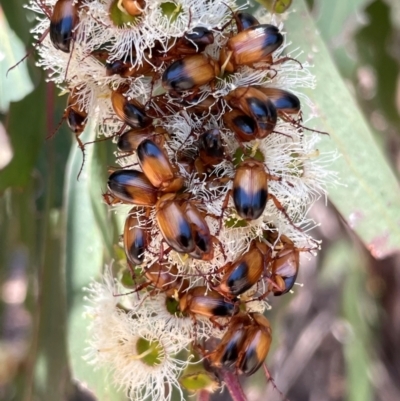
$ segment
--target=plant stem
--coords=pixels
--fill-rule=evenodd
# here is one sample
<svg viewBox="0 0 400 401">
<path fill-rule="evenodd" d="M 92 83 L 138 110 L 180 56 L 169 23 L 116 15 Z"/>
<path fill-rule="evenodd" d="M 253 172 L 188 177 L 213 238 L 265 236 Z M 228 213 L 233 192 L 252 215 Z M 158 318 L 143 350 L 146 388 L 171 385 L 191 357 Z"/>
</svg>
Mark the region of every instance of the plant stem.
<svg viewBox="0 0 400 401">
<path fill-rule="evenodd" d="M 198 394 L 197 401 L 209 401 L 210 397 L 210 393 L 206 390 L 201 390 Z"/>
<path fill-rule="evenodd" d="M 223 371 L 223 379 L 226 385 L 231 396 L 233 401 L 247 401 L 247 400 L 240 383 L 237 375 L 227 371 Z"/>
</svg>

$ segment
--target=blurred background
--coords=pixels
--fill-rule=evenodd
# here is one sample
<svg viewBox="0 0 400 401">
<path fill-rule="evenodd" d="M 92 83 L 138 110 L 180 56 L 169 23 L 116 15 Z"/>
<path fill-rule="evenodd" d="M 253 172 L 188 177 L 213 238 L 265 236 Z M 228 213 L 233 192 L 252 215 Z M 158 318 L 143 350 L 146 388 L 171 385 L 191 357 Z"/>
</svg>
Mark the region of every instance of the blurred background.
<svg viewBox="0 0 400 401">
<path fill-rule="evenodd" d="M 286 26 L 289 36 L 315 66 L 317 90 L 307 93 L 316 104 L 320 119 L 313 120 L 314 126 L 332 133 L 320 147 L 329 150 L 337 148 L 343 156 L 336 163 L 343 185 L 332 186 L 327 204 L 323 198 L 311 209 L 311 216 L 322 224 L 314 231 L 314 237 L 322 240 L 322 248 L 317 257 L 303 256 L 298 282 L 304 284 L 291 295 L 270 300 L 273 308 L 269 313 L 275 341 L 266 362 L 277 386 L 291 401 L 399 401 L 400 397 L 400 194 L 398 184 L 400 164 L 400 2 L 396 0 L 309 0 L 293 0 Z M 84 169 L 80 180 L 76 178 L 82 162 L 82 155 L 73 136 L 64 124 L 53 137 L 62 118 L 66 100 L 52 84 L 46 84 L 46 74 L 35 66 L 35 57 L 31 56 L 6 76 L 7 69 L 24 56 L 32 41 L 29 31 L 34 25 L 34 16 L 23 7 L 24 0 L 1 0 L 0 15 L 0 400 L 96 400 L 86 386 L 94 389 L 98 400 L 125 400 L 121 394 L 115 395 L 81 358 L 84 341 L 82 315 L 82 287 L 113 258 L 118 258 L 117 244 L 120 224 L 101 202 L 107 167 L 113 164 L 112 145 L 106 141 L 87 146 Z M 249 400 L 281 400 L 281 396 L 260 372 L 243 383 Z M 228 394 L 213 395 L 214 400 L 229 400 Z"/>
</svg>

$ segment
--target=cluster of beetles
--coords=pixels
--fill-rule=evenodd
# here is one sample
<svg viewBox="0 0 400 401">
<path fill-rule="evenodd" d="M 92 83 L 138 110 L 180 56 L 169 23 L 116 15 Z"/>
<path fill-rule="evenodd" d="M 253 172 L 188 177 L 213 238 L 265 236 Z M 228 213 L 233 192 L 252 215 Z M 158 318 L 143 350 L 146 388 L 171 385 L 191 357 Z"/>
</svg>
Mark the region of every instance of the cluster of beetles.
<svg viewBox="0 0 400 401">
<path fill-rule="evenodd" d="M 138 282 L 136 290 L 149 296 L 160 293 L 176 301 L 178 313 L 194 319 L 209 319 L 215 327 L 226 331 L 213 350 L 202 344 L 197 345 L 213 370 L 225 369 L 250 376 L 262 366 L 269 350 L 272 338 L 270 324 L 262 314 L 247 310 L 244 294 L 257 285 L 264 289 L 252 300 L 264 300 L 268 294 L 281 295 L 291 291 L 297 277 L 300 253 L 311 249 L 297 247 L 291 239 L 275 231 L 273 227 L 251 240 L 248 249 L 235 260 L 227 261 L 212 274 L 204 274 L 202 285 L 195 285 L 171 260 L 170 255 L 177 254 L 189 264 L 192 259 L 210 263 L 214 259 L 216 250 L 223 255 L 225 247 L 218 237 L 226 222 L 226 216 L 234 214 L 238 222 L 245 225 L 263 215 L 269 200 L 289 224 L 296 227 L 279 200 L 267 190 L 269 181 L 281 179 L 270 174 L 261 156 L 255 157 L 254 144 L 272 134 L 279 118 L 301 130 L 301 106 L 298 97 L 286 90 L 260 85 L 235 87 L 224 96 L 214 97 L 218 81 L 245 68 L 267 70 L 270 79 L 280 72 L 275 67 L 288 61 L 289 57 L 274 58 L 273 54 L 285 41 L 277 26 L 259 23 L 251 14 L 236 11 L 224 27 L 209 29 L 201 26 L 192 28 L 182 37 L 174 40 L 168 48 L 155 46 L 151 51 L 151 62 L 145 59 L 136 64 L 133 51 L 124 59 L 111 59 L 106 50 L 100 48 L 89 55 L 104 64 L 104 75 L 126 78 L 126 83 L 110 89 L 110 100 L 115 116 L 121 123 L 121 130 L 114 136 L 119 156 L 134 155 L 137 166 L 114 169 L 108 177 L 107 192 L 103 196 L 108 205 L 125 204 L 133 206 L 126 218 L 122 241 L 127 263 Z M 71 52 L 79 19 L 81 1 L 58 0 L 53 10 L 48 10 L 50 21 L 49 33 L 52 44 L 63 52 Z M 166 151 L 175 134 L 163 126 L 163 121 L 183 111 L 193 118 L 206 122 L 219 121 L 214 127 L 191 132 L 195 149 L 185 153 L 184 145 L 172 155 Z M 204 206 L 192 197 L 189 177 L 204 177 L 208 185 L 217 184 L 226 188 L 219 215 L 208 216 Z M 77 100 L 78 93 L 71 89 L 65 113 L 66 121 L 83 149 L 83 145 L 79 137 L 85 127 L 88 115 Z M 137 77 L 146 77 L 163 88 L 162 92 L 145 103 L 128 96 L 130 82 Z M 128 14 L 140 18 L 144 5 L 143 0 L 123 0 L 118 3 Z M 226 39 L 217 59 L 207 54 L 207 47 L 213 45 L 217 34 Z M 239 161 L 228 153 L 225 141 L 228 130 L 232 134 L 241 157 Z M 234 169 L 233 177 L 228 177 L 215 168 L 223 161 L 231 163 Z M 150 245 L 153 237 L 162 234 L 158 250 Z M 206 218 L 218 219 L 218 229 L 211 230 Z M 148 263 L 150 253 L 152 262 Z"/>
</svg>

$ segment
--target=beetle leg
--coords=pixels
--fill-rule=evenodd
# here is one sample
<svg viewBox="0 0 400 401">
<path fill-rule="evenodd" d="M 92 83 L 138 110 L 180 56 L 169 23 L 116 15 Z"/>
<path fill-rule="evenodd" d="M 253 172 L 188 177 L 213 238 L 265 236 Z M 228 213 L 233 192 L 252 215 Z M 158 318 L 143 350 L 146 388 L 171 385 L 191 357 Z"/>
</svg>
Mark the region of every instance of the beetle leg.
<svg viewBox="0 0 400 401">
<path fill-rule="evenodd" d="M 268 174 L 268 180 L 276 181 L 280 182 L 282 181 L 282 177 L 273 175 L 269 174 L 271 173 L 266 173 Z M 266 168 L 268 169 L 267 166 Z"/>
<path fill-rule="evenodd" d="M 24 57 L 20 60 L 14 65 L 9 68 L 6 73 L 6 78 L 8 75 L 8 73 L 20 64 L 30 56 L 38 45 L 40 45 L 46 37 L 49 32 L 49 28 L 47 28 L 43 33 L 41 36 L 32 46 L 27 52 Z M 50 20 L 50 16 L 48 16 L 46 11 L 45 13 Z"/>
<path fill-rule="evenodd" d="M 276 207 L 286 218 L 290 225 L 298 231 L 302 233 L 304 232 L 302 229 L 295 225 L 290 217 L 287 213 L 285 209 L 280 202 L 274 195 L 270 194 L 268 195 L 268 199 L 272 199 Z"/>
<path fill-rule="evenodd" d="M 41 9 L 50 20 L 51 16 L 51 10 L 49 6 L 45 4 L 44 4 L 43 0 L 36 0 L 36 2 Z"/>
<path fill-rule="evenodd" d="M 219 316 L 211 316 L 209 319 L 212 323 L 214 326 L 215 327 L 220 328 L 218 329 L 222 330 L 227 326 L 226 324 L 224 325 L 220 323 L 217 321 L 218 317 Z"/>
<path fill-rule="evenodd" d="M 272 132 L 276 134 L 282 135 L 287 137 L 291 139 L 293 142 L 293 137 L 291 135 L 287 134 L 274 130 Z"/>
<path fill-rule="evenodd" d="M 153 284 L 149 281 L 147 282 L 145 282 L 139 285 L 133 290 L 129 292 L 125 293 L 115 294 L 113 292 L 113 296 L 115 297 L 128 295 L 132 294 L 137 293 L 142 290 L 146 288 L 150 285 Z"/>
<path fill-rule="evenodd" d="M 298 60 L 291 57 L 286 56 L 272 62 L 271 65 L 276 65 L 281 64 L 287 61 L 293 61 L 299 64 L 301 70 L 303 69 L 303 65 Z"/>
<path fill-rule="evenodd" d="M 165 255 L 163 247 L 164 240 L 163 239 L 160 243 L 159 258 L 159 262 L 162 262 L 164 255 Z"/>
<path fill-rule="evenodd" d="M 79 171 L 77 177 L 78 182 L 81 174 L 82 173 L 86 158 L 85 150 L 85 146 L 81 140 L 78 135 L 76 135 L 76 139 L 78 143 L 78 145 L 82 152 L 82 163 Z"/>
<path fill-rule="evenodd" d="M 219 225 L 218 230 L 216 235 L 218 235 L 222 228 L 222 221 L 224 214 L 224 213 L 228 206 L 230 197 L 232 194 L 232 190 L 229 190 L 226 195 L 223 203 L 221 209 L 221 214 L 219 218 Z"/>
<path fill-rule="evenodd" d="M 85 142 L 84 145 L 85 146 L 89 144 L 94 144 L 98 142 L 106 141 L 118 136 L 124 131 L 127 125 L 125 124 L 123 124 L 120 130 L 117 131 L 117 132 L 110 136 L 98 139 L 93 141 Z M 122 155 L 121 157 L 123 157 Z"/>
<path fill-rule="evenodd" d="M 268 368 L 267 367 L 265 362 L 264 361 L 263 366 L 264 371 L 267 381 L 271 383 L 275 391 L 276 390 L 278 392 L 284 401 L 290 401 L 285 396 L 279 389 L 276 385 L 275 381 L 272 376 Z"/>
</svg>

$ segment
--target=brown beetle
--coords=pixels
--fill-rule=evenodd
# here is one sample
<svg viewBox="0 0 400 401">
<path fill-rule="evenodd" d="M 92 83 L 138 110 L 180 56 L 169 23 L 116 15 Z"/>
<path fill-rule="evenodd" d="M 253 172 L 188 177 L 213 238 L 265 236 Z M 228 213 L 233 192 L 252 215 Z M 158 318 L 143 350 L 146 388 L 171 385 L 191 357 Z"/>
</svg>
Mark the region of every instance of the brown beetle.
<svg viewBox="0 0 400 401">
<path fill-rule="evenodd" d="M 232 107 L 241 110 L 246 115 L 252 118 L 256 124 L 257 127 L 256 132 L 256 137 L 260 139 L 264 138 L 274 130 L 277 122 L 277 110 L 272 101 L 262 92 L 254 87 L 240 87 L 230 92 L 225 98 Z"/>
<path fill-rule="evenodd" d="M 190 254 L 190 256 L 196 259 L 200 259 L 206 261 L 212 260 L 214 256 L 214 251 L 213 244 L 216 240 L 210 233 L 208 225 L 203 216 L 203 215 L 193 203 L 189 201 L 184 203 L 183 209 L 187 219 L 190 223 L 195 244 L 195 248 Z"/>
<path fill-rule="evenodd" d="M 157 190 L 150 182 L 143 172 L 135 170 L 122 169 L 114 172 L 109 176 L 108 183 L 108 188 L 112 195 L 124 202 L 129 204 L 129 203 L 141 206 L 151 206 L 155 204 L 157 200 Z"/>
<path fill-rule="evenodd" d="M 215 79 L 220 73 L 220 68 L 218 62 L 209 57 L 199 53 L 198 55 L 188 56 L 174 62 L 165 70 L 162 76 L 162 85 L 167 91 L 178 93 L 197 89 L 201 86 L 209 83 Z"/>
<path fill-rule="evenodd" d="M 132 212 L 138 211 L 134 208 L 127 217 L 125 221 L 123 240 L 124 244 L 124 248 L 125 254 L 127 258 L 131 265 L 140 265 L 144 262 L 145 252 L 149 242 L 149 228 L 145 218 L 141 219 L 137 216 L 137 213 L 133 214 Z"/>
<path fill-rule="evenodd" d="M 50 25 L 49 30 L 51 42 L 55 48 L 64 52 L 69 53 L 71 49 L 71 44 L 74 34 L 74 30 L 79 22 L 79 18 L 78 14 L 80 5 L 73 0 L 58 0 L 55 5 L 50 18 Z"/>
<path fill-rule="evenodd" d="M 239 373 L 243 373 L 247 376 L 254 374 L 261 366 L 264 362 L 268 354 L 272 340 L 271 328 L 268 319 L 259 313 L 251 314 L 253 325 L 248 328 L 246 335 L 236 366 Z"/>
<path fill-rule="evenodd" d="M 182 313 L 187 313 L 193 316 L 198 315 L 207 317 L 218 327 L 223 327 L 215 320 L 220 317 L 229 317 L 234 315 L 238 310 L 236 304 L 230 301 L 225 300 L 223 296 L 217 292 L 208 290 L 205 286 L 200 286 L 191 288 L 181 296 L 179 303 L 179 308 Z"/>
<path fill-rule="evenodd" d="M 219 129 L 211 129 L 200 135 L 199 142 L 200 158 L 204 164 L 214 166 L 220 163 L 224 158 L 224 149 L 221 136 L 221 133 Z"/>
<path fill-rule="evenodd" d="M 142 75 L 153 76 L 154 74 L 154 67 L 149 63 L 145 59 L 141 65 L 132 65 L 132 63 L 128 61 L 118 60 L 114 60 L 112 61 L 107 61 L 105 65 L 106 69 L 106 76 L 118 75 L 124 78 L 135 77 Z"/>
<path fill-rule="evenodd" d="M 264 316 L 258 313 L 245 314 L 241 313 L 232 317 L 227 330 L 216 350 L 207 355 L 212 365 L 218 368 L 224 368 L 230 370 L 235 370 L 238 374 L 243 373 L 248 377 L 257 371 L 263 363 L 268 353 L 272 339 L 271 330 L 269 322 Z"/>
<path fill-rule="evenodd" d="M 152 124 L 152 119 L 146 115 L 143 105 L 142 105 L 134 99 L 130 99 L 126 98 L 123 94 L 118 91 L 113 90 L 111 96 L 111 100 L 113 108 L 118 117 L 126 124 L 127 124 L 133 128 L 140 129 L 146 128 Z"/>
<path fill-rule="evenodd" d="M 238 109 L 234 109 L 229 112 L 223 115 L 223 119 L 225 126 L 229 128 L 237 137 L 238 141 L 243 142 L 248 142 L 254 140 L 258 138 L 258 128 L 256 123 L 254 119 L 250 117 Z"/>
<path fill-rule="evenodd" d="M 239 32 L 243 31 L 251 27 L 259 26 L 260 24 L 258 20 L 251 14 L 244 12 L 235 12 L 234 16 L 238 31 Z"/>
<path fill-rule="evenodd" d="M 145 276 L 149 280 L 148 285 L 152 285 L 156 289 L 160 290 L 165 293 L 167 297 L 171 297 L 175 296 L 177 292 L 181 292 L 187 289 L 188 285 L 188 281 L 182 278 L 179 274 L 177 267 L 173 265 L 155 263 L 149 267 L 144 269 Z"/>
<path fill-rule="evenodd" d="M 257 86 L 256 89 L 262 92 L 271 100 L 278 112 L 278 115 L 282 117 L 288 114 L 299 114 L 301 107 L 299 98 L 292 93 L 288 91 L 282 89 L 269 87 L 265 87 Z"/>
<path fill-rule="evenodd" d="M 77 137 L 83 132 L 86 125 L 87 119 L 87 112 L 81 109 L 78 102 L 78 96 L 73 90 L 68 97 L 67 103 L 67 107 L 65 111 L 65 117 L 68 125 L 72 132 L 76 134 Z M 79 145 L 82 149 L 84 145 L 80 143 Z M 78 142 L 81 141 L 77 138 Z"/>
<path fill-rule="evenodd" d="M 168 158 L 164 151 L 151 139 L 144 139 L 137 148 L 137 153 L 140 165 L 144 173 L 153 186 L 164 192 L 175 192 L 181 189 L 183 185 L 183 178 L 177 175 L 172 167 Z"/>
<path fill-rule="evenodd" d="M 245 220 L 254 220 L 259 218 L 262 214 L 266 206 L 268 199 L 268 175 L 265 170 L 264 164 L 253 159 L 247 159 L 240 163 L 236 170 L 235 176 L 233 182 L 233 188 L 232 192 L 234 204 L 238 215 Z"/>
<path fill-rule="evenodd" d="M 279 243 L 275 245 L 275 249 L 277 252 L 271 263 L 270 268 L 271 275 L 270 279 L 273 283 L 269 286 L 269 290 L 276 296 L 282 295 L 290 291 L 294 285 L 297 277 L 300 261 L 300 251 L 310 251 L 312 248 L 296 248 L 293 242 L 287 237 L 282 234 L 279 239 Z"/>
<path fill-rule="evenodd" d="M 232 195 L 236 210 L 239 216 L 246 220 L 255 220 L 261 216 L 269 199 L 273 201 L 276 208 L 285 216 L 288 221 L 296 230 L 300 229 L 292 222 L 285 209 L 276 197 L 268 192 L 268 180 L 280 181 L 281 178 L 269 174 L 265 171 L 265 167 L 263 163 L 249 157 L 239 164 L 236 171 L 233 183 Z M 228 201 L 227 196 L 224 206 L 225 208 Z"/>
<path fill-rule="evenodd" d="M 191 226 L 191 224 L 186 215 L 175 194 L 166 194 L 160 198 L 156 205 L 156 221 L 165 241 L 166 241 L 169 246 L 178 252 L 183 253 L 190 253 L 195 250 L 196 245 Z"/>
<path fill-rule="evenodd" d="M 260 25 L 252 26 L 240 32 L 229 39 L 225 47 L 221 49 L 220 58 L 220 62 L 223 70 L 229 73 L 233 73 L 241 66 L 248 66 L 253 67 L 255 63 L 266 61 L 271 64 L 272 60 L 271 54 L 281 46 L 283 42 L 283 37 L 276 26 L 265 24 Z"/>
<path fill-rule="evenodd" d="M 208 28 L 202 27 L 195 27 L 190 32 L 186 32 L 183 37 L 179 38 L 173 46 L 165 53 L 161 55 L 162 59 L 176 58 L 184 56 L 197 54 L 203 52 L 207 46 L 214 43 L 214 36 L 212 32 Z"/>
<path fill-rule="evenodd" d="M 210 361 L 212 365 L 218 368 L 224 368 L 229 370 L 234 368 L 239 359 L 239 357 L 243 351 L 242 350 L 248 329 L 252 322 L 249 315 L 244 313 L 239 313 L 232 317 L 230 321 L 226 332 L 215 350 L 211 352 L 206 356 Z"/>
<path fill-rule="evenodd" d="M 177 296 L 188 288 L 189 282 L 180 275 L 176 266 L 168 263 L 154 263 L 149 267 L 143 267 L 143 276 L 148 280 L 137 285 L 133 292 L 138 292 L 150 286 L 153 288 L 149 295 L 154 295 L 160 292 L 164 293 L 169 298 L 171 297 L 176 299 Z"/>
<path fill-rule="evenodd" d="M 118 139 L 117 144 L 119 151 L 128 153 L 132 153 L 136 151 L 139 145 L 142 141 L 146 139 L 150 139 L 154 141 L 157 145 L 162 146 L 164 143 L 164 137 L 163 135 L 164 131 L 158 128 L 162 127 L 156 127 L 150 126 L 141 130 L 135 129 L 131 129 L 121 134 Z"/>
<path fill-rule="evenodd" d="M 266 276 L 268 266 L 271 259 L 272 252 L 270 247 L 264 243 L 256 240 L 253 240 L 248 251 L 246 252 L 233 263 L 229 263 L 221 269 L 224 272 L 219 286 L 212 288 L 229 299 L 233 299 L 242 294 L 249 289 L 259 281 L 264 272 Z"/>
<path fill-rule="evenodd" d="M 208 226 L 203 216 L 189 200 L 183 207 L 182 200 L 175 194 L 164 194 L 154 187 L 143 173 L 135 170 L 117 170 L 110 175 L 108 182 L 108 188 L 110 193 L 103 196 L 107 204 L 111 205 L 120 201 L 124 203 L 129 203 L 141 206 L 155 207 L 155 216 L 158 227 L 166 243 L 174 250 L 181 253 L 186 253 L 195 258 L 205 260 L 211 260 L 213 257 L 213 245 L 215 238 L 210 235 Z M 157 202 L 158 195 L 160 197 Z"/>
<path fill-rule="evenodd" d="M 220 129 L 210 129 L 200 135 L 198 143 L 199 145 L 199 157 L 195 161 L 195 165 L 196 169 L 199 174 L 205 174 L 207 167 L 213 167 L 222 162 L 226 158 L 222 141 Z"/>
</svg>

